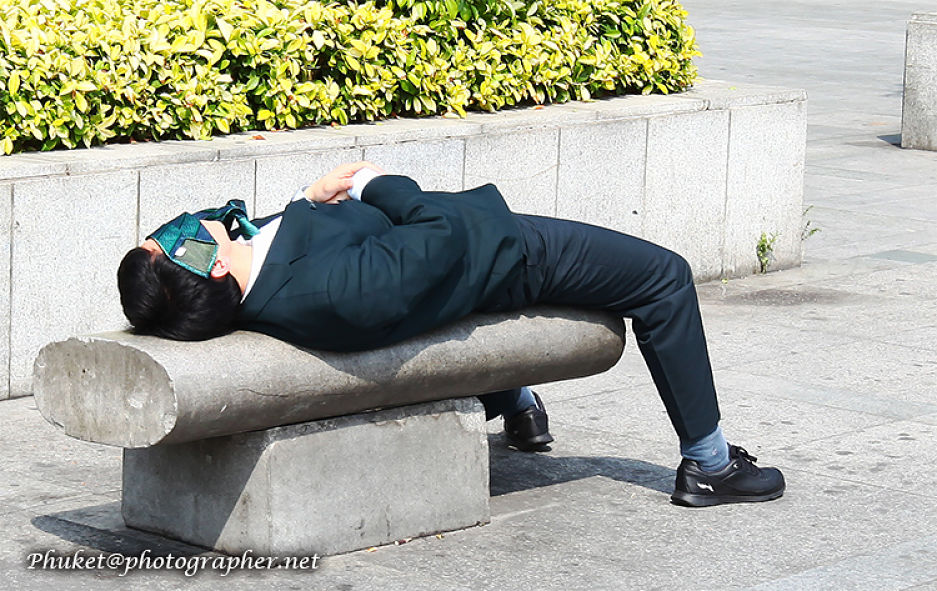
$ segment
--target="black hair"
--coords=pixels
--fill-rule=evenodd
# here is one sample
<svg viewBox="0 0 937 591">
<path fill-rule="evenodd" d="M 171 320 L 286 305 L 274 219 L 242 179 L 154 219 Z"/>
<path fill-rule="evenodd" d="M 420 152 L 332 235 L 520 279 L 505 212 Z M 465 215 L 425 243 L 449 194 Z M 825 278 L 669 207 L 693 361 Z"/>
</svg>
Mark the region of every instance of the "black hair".
<svg viewBox="0 0 937 591">
<path fill-rule="evenodd" d="M 138 247 L 128 252 L 121 261 L 118 271 L 118 285 L 123 312 L 138 334 L 148 334 L 178 340 L 204 340 L 230 332 L 233 328 L 242 295 L 237 281 L 229 273 L 221 278 L 201 277 L 172 262 L 162 253 L 157 253 Z"/>
</svg>

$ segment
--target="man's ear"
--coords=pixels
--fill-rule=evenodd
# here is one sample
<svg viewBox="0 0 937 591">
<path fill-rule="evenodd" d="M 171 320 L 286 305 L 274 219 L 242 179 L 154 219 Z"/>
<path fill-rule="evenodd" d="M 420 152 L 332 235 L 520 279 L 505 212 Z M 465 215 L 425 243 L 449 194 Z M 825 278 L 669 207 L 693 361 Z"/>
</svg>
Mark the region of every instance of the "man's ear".
<svg viewBox="0 0 937 591">
<path fill-rule="evenodd" d="M 210 270 L 210 278 L 219 279 L 224 277 L 230 273 L 230 262 L 227 257 L 218 257 Z"/>
</svg>

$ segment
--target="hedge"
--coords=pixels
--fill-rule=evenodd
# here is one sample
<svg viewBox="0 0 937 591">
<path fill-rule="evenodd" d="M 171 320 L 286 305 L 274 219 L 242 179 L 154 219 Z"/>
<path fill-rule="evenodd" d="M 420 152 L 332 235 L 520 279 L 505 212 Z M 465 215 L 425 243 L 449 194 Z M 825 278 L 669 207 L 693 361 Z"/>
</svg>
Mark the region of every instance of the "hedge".
<svg viewBox="0 0 937 591">
<path fill-rule="evenodd" d="M 696 73 L 691 60 L 697 53 L 693 31 L 685 22 L 686 13 L 675 0 L 396 0 L 337 3 L 297 0 L 0 0 L 0 144 L 4 153 L 132 140 L 206 138 L 213 134 L 252 129 L 276 129 L 432 114 L 463 116 L 468 109 L 493 110 L 517 104 L 557 102 L 611 94 L 679 91 L 691 85 Z"/>
</svg>

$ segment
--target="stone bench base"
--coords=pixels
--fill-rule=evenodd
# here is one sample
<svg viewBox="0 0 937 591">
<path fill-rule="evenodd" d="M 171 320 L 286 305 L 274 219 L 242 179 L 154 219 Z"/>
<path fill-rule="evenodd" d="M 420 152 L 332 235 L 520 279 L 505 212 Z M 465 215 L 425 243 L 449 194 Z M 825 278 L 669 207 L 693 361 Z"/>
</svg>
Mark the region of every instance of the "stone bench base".
<svg viewBox="0 0 937 591">
<path fill-rule="evenodd" d="M 472 526 L 489 522 L 489 460 L 483 408 L 476 398 L 470 397 L 413 405 L 185 443 L 124 450 L 122 514 L 127 525 L 233 555 L 249 550 L 260 555 L 330 555 L 387 543 L 401 539 Z"/>
</svg>

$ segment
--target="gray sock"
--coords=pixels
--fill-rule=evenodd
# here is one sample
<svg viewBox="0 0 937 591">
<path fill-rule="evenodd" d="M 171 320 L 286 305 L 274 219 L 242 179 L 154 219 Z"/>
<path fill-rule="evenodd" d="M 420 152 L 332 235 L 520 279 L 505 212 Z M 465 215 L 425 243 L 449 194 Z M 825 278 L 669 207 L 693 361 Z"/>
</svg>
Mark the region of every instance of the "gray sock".
<svg viewBox="0 0 937 591">
<path fill-rule="evenodd" d="M 718 424 L 714 431 L 708 435 L 695 441 L 687 442 L 681 441 L 680 448 L 682 457 L 697 462 L 704 471 L 714 472 L 723 469 L 729 464 L 728 445 Z"/>
</svg>

